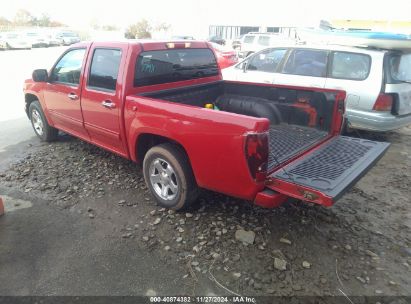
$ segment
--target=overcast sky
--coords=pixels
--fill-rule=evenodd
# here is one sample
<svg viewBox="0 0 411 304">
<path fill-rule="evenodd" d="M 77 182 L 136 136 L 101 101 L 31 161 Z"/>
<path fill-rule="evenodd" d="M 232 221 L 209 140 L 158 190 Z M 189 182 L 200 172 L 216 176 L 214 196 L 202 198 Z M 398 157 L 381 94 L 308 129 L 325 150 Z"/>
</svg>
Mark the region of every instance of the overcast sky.
<svg viewBox="0 0 411 304">
<path fill-rule="evenodd" d="M 334 19 L 411 20 L 411 0 L 392 0 L 388 1 L 370 0 L 307 0 L 303 1 L 291 0 L 274 1 L 260 0 L 247 1 L 237 0 L 159 0 L 117 0 L 113 1 L 95 0 L 14 0 L 10 1 L 2 0 L 0 6 L 0 15 L 12 19 L 16 11 L 21 8 L 27 9 L 34 15 L 40 15 L 45 12 L 52 18 L 72 26 L 80 27 L 89 25 L 93 20 L 101 24 L 112 24 L 124 28 L 129 24 L 144 18 L 154 23 L 166 22 L 172 25 L 173 31 L 183 34 L 189 34 L 201 28 L 208 30 L 208 25 L 213 24 L 236 25 L 265 25 L 272 26 L 289 24 L 302 25 L 321 19 L 329 20 Z"/>
</svg>

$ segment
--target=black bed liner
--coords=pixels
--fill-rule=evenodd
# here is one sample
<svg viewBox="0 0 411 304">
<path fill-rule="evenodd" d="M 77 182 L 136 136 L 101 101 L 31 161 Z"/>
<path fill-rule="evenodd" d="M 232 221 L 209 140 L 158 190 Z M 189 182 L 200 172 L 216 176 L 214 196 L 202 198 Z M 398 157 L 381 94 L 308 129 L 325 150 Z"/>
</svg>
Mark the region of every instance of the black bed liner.
<svg viewBox="0 0 411 304">
<path fill-rule="evenodd" d="M 285 166 L 283 170 L 278 170 L 269 177 L 276 178 L 315 189 L 336 200 L 351 186 L 359 180 L 383 155 L 389 146 L 389 143 L 372 141 L 363 139 L 342 136 L 338 136 L 331 139 L 307 156 L 297 160 Z"/>
<path fill-rule="evenodd" d="M 319 141 L 327 136 L 328 132 L 315 129 L 315 128 L 304 127 L 296 125 L 282 124 L 277 125 L 271 125 L 269 131 L 269 151 L 268 170 L 270 170 L 282 163 L 297 155 L 299 153 L 309 148 Z"/>
</svg>

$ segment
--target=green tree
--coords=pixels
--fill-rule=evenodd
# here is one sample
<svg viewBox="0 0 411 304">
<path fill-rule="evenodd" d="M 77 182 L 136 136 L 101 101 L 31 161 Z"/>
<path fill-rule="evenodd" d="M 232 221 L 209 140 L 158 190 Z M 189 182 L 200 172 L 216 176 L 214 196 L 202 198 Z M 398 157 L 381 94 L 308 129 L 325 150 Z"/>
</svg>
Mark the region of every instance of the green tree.
<svg viewBox="0 0 411 304">
<path fill-rule="evenodd" d="M 45 13 L 43 13 L 40 18 L 35 21 L 37 21 L 37 25 L 43 27 L 49 27 L 51 23 L 51 20 L 49 16 Z"/>
<path fill-rule="evenodd" d="M 130 39 L 139 38 L 137 39 L 151 38 L 151 32 L 153 28 L 152 27 L 146 19 L 142 19 L 142 20 L 134 24 L 130 25 L 127 29 L 125 33 L 125 37 L 129 39 Z"/>
</svg>

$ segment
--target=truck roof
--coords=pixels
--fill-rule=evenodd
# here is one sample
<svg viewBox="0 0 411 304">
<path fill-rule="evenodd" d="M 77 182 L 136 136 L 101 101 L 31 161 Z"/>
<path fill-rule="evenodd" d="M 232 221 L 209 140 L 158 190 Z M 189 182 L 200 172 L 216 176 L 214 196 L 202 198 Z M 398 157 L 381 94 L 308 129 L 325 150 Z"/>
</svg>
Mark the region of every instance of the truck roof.
<svg viewBox="0 0 411 304">
<path fill-rule="evenodd" d="M 125 40 L 109 41 L 90 41 L 80 42 L 72 45 L 72 47 L 90 46 L 94 43 L 98 43 L 100 45 L 105 45 L 108 47 L 113 47 L 120 44 L 127 45 L 137 45 L 141 46 L 144 50 L 166 49 L 171 48 L 210 48 L 208 41 L 188 40 L 163 40 L 141 39 L 123 39 Z"/>
</svg>

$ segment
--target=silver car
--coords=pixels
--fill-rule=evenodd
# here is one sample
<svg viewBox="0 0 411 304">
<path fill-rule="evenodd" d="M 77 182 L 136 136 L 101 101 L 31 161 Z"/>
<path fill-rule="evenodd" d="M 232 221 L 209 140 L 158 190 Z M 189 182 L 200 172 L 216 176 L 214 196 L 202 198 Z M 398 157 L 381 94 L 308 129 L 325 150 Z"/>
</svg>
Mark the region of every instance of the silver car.
<svg viewBox="0 0 411 304">
<path fill-rule="evenodd" d="M 346 91 L 346 116 L 348 123 L 348 128 L 376 131 L 388 131 L 400 128 L 411 124 L 411 53 L 398 51 L 327 45 L 295 45 L 281 47 L 269 48 L 252 55 L 239 63 L 222 71 L 224 80 L 266 83 L 335 89 L 341 89 Z"/>
<path fill-rule="evenodd" d="M 31 43 L 27 40 L 25 36 L 19 33 L 15 32 L 4 32 L 6 33 L 2 33 L 2 39 L 5 43 L 6 49 L 31 49 L 32 47 Z"/>
<path fill-rule="evenodd" d="M 69 45 L 80 42 L 80 38 L 79 37 L 76 33 L 72 32 L 61 32 L 56 35 L 56 38 L 60 41 L 61 45 Z"/>
</svg>

